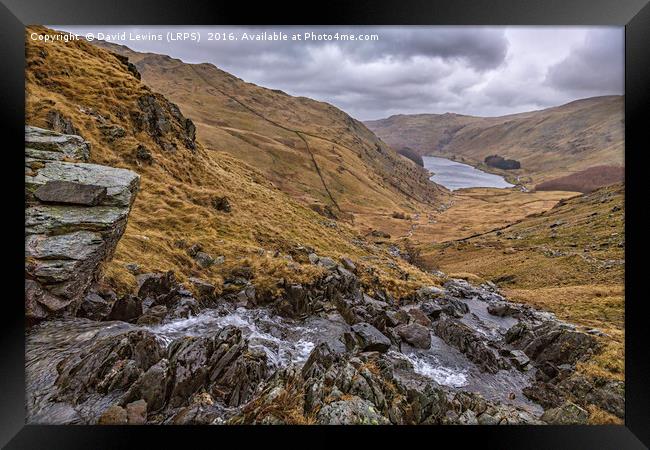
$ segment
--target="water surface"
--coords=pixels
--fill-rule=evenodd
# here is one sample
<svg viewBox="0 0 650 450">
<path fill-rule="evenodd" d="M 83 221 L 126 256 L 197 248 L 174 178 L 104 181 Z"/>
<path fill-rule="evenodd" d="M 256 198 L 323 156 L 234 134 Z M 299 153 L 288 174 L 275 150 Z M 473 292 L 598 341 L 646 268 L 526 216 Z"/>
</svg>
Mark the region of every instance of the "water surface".
<svg viewBox="0 0 650 450">
<path fill-rule="evenodd" d="M 448 189 L 453 190 L 464 188 L 482 187 L 505 188 L 513 187 L 514 185 L 509 183 L 501 176 L 484 172 L 469 165 L 440 157 L 424 156 L 423 160 L 425 168 L 433 173 L 430 179 L 436 183 L 440 184 Z"/>
</svg>

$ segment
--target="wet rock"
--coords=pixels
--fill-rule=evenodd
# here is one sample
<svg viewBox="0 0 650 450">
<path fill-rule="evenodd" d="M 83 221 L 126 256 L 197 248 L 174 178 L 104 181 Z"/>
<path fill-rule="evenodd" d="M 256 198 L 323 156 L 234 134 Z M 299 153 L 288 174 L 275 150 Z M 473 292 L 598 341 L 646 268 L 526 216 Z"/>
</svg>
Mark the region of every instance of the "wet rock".
<svg viewBox="0 0 650 450">
<path fill-rule="evenodd" d="M 387 337 L 374 327 L 367 323 L 359 323 L 352 326 L 352 330 L 354 335 L 350 341 L 355 343 L 363 351 L 370 351 L 387 352 L 391 345 L 391 341 Z"/>
<path fill-rule="evenodd" d="M 269 376 L 266 353 L 249 349 L 247 340 L 242 337 L 241 330 L 234 327 L 226 327 L 214 337 L 214 351 L 210 359 L 210 370 L 209 378 L 211 385 L 210 389 L 214 398 L 222 398 L 227 406 L 238 406 L 249 400 L 258 387 Z"/>
<path fill-rule="evenodd" d="M 416 307 L 417 308 L 411 308 L 408 310 L 408 314 L 411 320 L 416 323 L 424 327 L 428 327 L 431 326 L 431 321 L 427 315 L 421 309 Z"/>
<path fill-rule="evenodd" d="M 421 302 L 425 302 L 436 298 L 444 295 L 444 290 L 438 287 L 434 286 L 426 286 L 421 288 L 416 291 L 416 295 L 417 301 Z"/>
<path fill-rule="evenodd" d="M 319 411 L 316 419 L 317 423 L 327 425 L 383 425 L 390 424 L 389 420 L 378 412 L 373 404 L 354 395 L 351 399 L 336 401 L 323 406 Z"/>
<path fill-rule="evenodd" d="M 412 323 L 405 325 L 401 325 L 396 328 L 398 334 L 404 341 L 417 348 L 427 349 L 431 347 L 431 338 L 429 329 L 426 327 L 417 323 Z"/>
<path fill-rule="evenodd" d="M 97 424 L 100 425 L 126 425 L 128 422 L 128 418 L 127 411 L 123 408 L 119 406 L 115 405 L 110 405 L 99 418 Z"/>
<path fill-rule="evenodd" d="M 57 395 L 63 399 L 73 401 L 90 392 L 100 392 L 105 393 L 117 390 L 127 390 L 139 377 L 142 373 L 162 358 L 163 351 L 153 334 L 139 330 L 116 335 L 101 339 L 80 352 L 65 358 L 58 363 L 57 368 L 58 375 L 55 384 L 59 391 Z"/>
<path fill-rule="evenodd" d="M 506 342 L 525 352 L 527 356 L 539 364 L 549 362 L 557 365 L 564 364 L 573 364 L 592 355 L 597 348 L 597 341 L 593 336 L 577 331 L 572 327 L 557 321 L 548 321 L 538 325 L 527 325 L 523 322 L 519 322 L 509 329 L 505 337 Z"/>
<path fill-rule="evenodd" d="M 525 396 L 531 400 L 537 403 L 545 409 L 559 407 L 566 399 L 566 393 L 553 384 L 540 381 L 537 381 L 529 386 L 525 387 L 522 391 Z"/>
<path fill-rule="evenodd" d="M 520 312 L 520 309 L 506 302 L 498 302 L 488 305 L 487 310 L 490 314 L 500 317 L 513 316 L 518 316 Z"/>
<path fill-rule="evenodd" d="M 147 310 L 145 313 L 138 318 L 136 323 L 139 325 L 157 325 L 162 323 L 166 315 L 168 310 L 166 306 L 162 305 L 155 305 Z"/>
<path fill-rule="evenodd" d="M 434 332 L 448 344 L 456 348 L 463 353 L 473 362 L 483 370 L 491 373 L 496 373 L 501 369 L 505 369 L 509 368 L 509 364 L 504 360 L 498 356 L 496 352 L 487 345 L 483 338 L 466 325 L 454 319 L 448 318 L 437 320 L 433 326 Z"/>
<path fill-rule="evenodd" d="M 135 320 L 142 315 L 143 311 L 142 306 L 142 300 L 138 297 L 130 295 L 126 295 L 116 300 L 112 307 L 111 311 L 108 318 L 110 320 L 117 320 L 126 322 L 130 322 Z"/>
<path fill-rule="evenodd" d="M 213 350 L 213 343 L 212 339 L 201 337 L 186 337 L 172 342 L 169 347 L 169 353 L 170 369 L 173 379 L 169 401 L 169 405 L 173 407 L 182 405 L 187 402 L 191 395 L 206 383 L 209 370 L 208 362 Z"/>
<path fill-rule="evenodd" d="M 81 317 L 85 317 L 90 319 L 99 321 L 107 319 L 111 312 L 114 300 L 108 300 L 101 296 L 95 292 L 88 292 L 80 306 L 78 314 Z"/>
<path fill-rule="evenodd" d="M 169 390 L 169 385 L 172 381 L 168 359 L 162 359 L 148 368 L 130 388 L 124 398 L 124 402 L 129 402 L 135 399 L 140 398 L 146 402 L 150 411 L 153 412 L 160 410 L 165 404 Z"/>
<path fill-rule="evenodd" d="M 443 297 L 438 297 L 421 304 L 420 308 L 433 322 L 439 318 L 442 312 L 451 317 L 461 318 L 462 317 L 469 312 L 469 306 L 464 302 L 452 297 L 445 296 Z"/>
<path fill-rule="evenodd" d="M 225 196 L 220 196 L 222 197 L 217 197 L 212 200 L 212 205 L 216 210 L 228 213 L 231 212 L 231 206 L 229 198 Z"/>
<path fill-rule="evenodd" d="M 134 402 L 127 404 L 126 407 L 127 423 L 130 425 L 141 425 L 146 423 L 147 417 L 147 404 L 145 400 L 140 399 Z"/>
<path fill-rule="evenodd" d="M 546 410 L 541 417 L 544 422 L 555 425 L 582 425 L 586 424 L 589 416 L 588 412 L 575 404 L 570 402 L 566 402 L 562 406 Z"/>
<path fill-rule="evenodd" d="M 170 291 L 177 287 L 178 283 L 172 270 L 164 273 L 148 273 L 136 276 L 136 279 L 139 285 L 138 296 L 143 299 L 150 298 L 155 300 L 161 296 L 165 296 L 169 294 Z"/>
</svg>

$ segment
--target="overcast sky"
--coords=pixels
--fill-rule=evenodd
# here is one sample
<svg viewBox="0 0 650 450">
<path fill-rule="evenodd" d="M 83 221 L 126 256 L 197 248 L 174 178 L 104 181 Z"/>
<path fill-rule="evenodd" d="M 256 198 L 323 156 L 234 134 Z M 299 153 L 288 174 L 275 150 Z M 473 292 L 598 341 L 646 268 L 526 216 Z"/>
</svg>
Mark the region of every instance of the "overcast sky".
<svg viewBox="0 0 650 450">
<path fill-rule="evenodd" d="M 166 54 L 189 63 L 208 62 L 245 80 L 263 86 L 332 103 L 358 119 L 365 120 L 382 118 L 395 114 L 450 112 L 483 116 L 501 115 L 554 106 L 585 97 L 624 93 L 624 30 L 620 27 L 297 27 L 150 27 L 51 26 L 56 29 L 82 34 L 101 32 L 105 33 L 164 34 L 168 32 L 201 32 L 201 41 L 179 41 L 175 42 L 107 40 L 126 45 L 134 50 Z M 351 42 L 321 41 L 242 41 L 243 32 L 252 34 L 275 31 L 288 34 L 329 33 L 378 34 L 378 41 Z M 237 41 L 208 41 L 208 32 L 233 33 Z"/>
</svg>

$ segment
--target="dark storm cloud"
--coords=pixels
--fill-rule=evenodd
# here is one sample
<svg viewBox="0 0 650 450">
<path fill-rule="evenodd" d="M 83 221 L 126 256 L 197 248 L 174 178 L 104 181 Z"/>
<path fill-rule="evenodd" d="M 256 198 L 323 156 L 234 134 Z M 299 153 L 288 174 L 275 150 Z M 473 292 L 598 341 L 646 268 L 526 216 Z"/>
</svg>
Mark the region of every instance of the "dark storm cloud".
<svg viewBox="0 0 650 450">
<path fill-rule="evenodd" d="M 168 31 L 201 31 L 201 43 L 186 41 L 171 42 L 143 41 L 116 42 L 140 51 L 166 54 L 190 63 L 208 62 L 245 80 L 259 85 L 329 102 L 362 120 L 381 118 L 393 114 L 453 112 L 476 115 L 499 115 L 552 106 L 590 95 L 623 92 L 612 89 L 622 73 L 622 29 L 615 28 L 443 27 L 117 27 L 55 27 L 80 34 L 103 32 L 164 33 Z M 348 33 L 379 35 L 377 41 L 207 41 L 208 32 L 243 34 L 282 32 L 290 35 L 311 32 L 318 34 Z"/>
<path fill-rule="evenodd" d="M 624 50 L 623 33 L 612 34 L 606 31 L 598 30 L 587 34 L 583 43 L 575 48 L 564 60 L 549 68 L 547 76 L 547 82 L 557 88 L 571 91 L 588 93 L 593 92 L 619 94 L 623 92 L 624 82 Z"/>
</svg>

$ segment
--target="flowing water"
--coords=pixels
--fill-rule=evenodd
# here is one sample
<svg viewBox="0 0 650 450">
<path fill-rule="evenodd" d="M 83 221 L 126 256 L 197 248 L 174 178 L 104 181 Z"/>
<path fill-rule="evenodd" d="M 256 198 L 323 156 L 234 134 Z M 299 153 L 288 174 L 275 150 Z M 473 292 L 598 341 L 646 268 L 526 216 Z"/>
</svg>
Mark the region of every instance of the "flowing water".
<svg viewBox="0 0 650 450">
<path fill-rule="evenodd" d="M 439 157 L 423 156 L 424 167 L 432 173 L 431 180 L 451 190 L 455 190 L 463 188 L 483 187 L 504 188 L 514 187 L 501 176 L 484 172 L 469 165 Z"/>
<path fill-rule="evenodd" d="M 162 345 L 167 346 L 175 339 L 185 336 L 200 336 L 211 335 L 228 324 L 238 327 L 249 340 L 250 347 L 264 350 L 272 368 L 281 368 L 291 364 L 302 365 L 319 342 L 338 340 L 342 333 L 351 329 L 336 312 L 299 320 L 287 319 L 272 315 L 268 310 L 237 308 L 224 304 L 220 308 L 206 310 L 195 316 L 155 326 L 142 326 L 119 322 L 98 322 L 77 318 L 49 321 L 34 327 L 28 332 L 26 357 L 28 417 L 29 423 L 74 423 L 74 411 L 69 405 L 53 402 L 51 397 L 56 376 L 56 364 L 63 358 L 81 350 L 99 339 L 137 329 L 145 329 L 153 333 Z M 500 371 L 496 374 L 482 372 L 458 350 L 448 345 L 432 333 L 432 345 L 430 349 L 415 349 L 403 343 L 401 353 L 391 350 L 392 356 L 408 359 L 416 373 L 447 387 L 480 393 L 489 399 L 523 407 L 536 414 L 542 410 L 523 396 L 520 390 L 531 382 L 530 374 L 514 370 Z M 516 320 L 491 316 L 487 312 L 485 302 L 476 299 L 466 301 L 471 311 L 461 320 L 489 339 L 499 337 Z M 97 400 L 94 408 L 107 407 L 114 399 L 105 397 Z"/>
</svg>

